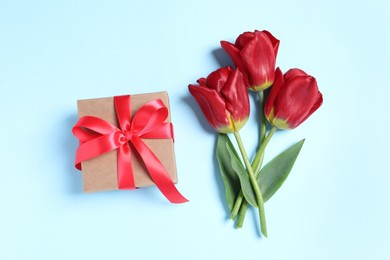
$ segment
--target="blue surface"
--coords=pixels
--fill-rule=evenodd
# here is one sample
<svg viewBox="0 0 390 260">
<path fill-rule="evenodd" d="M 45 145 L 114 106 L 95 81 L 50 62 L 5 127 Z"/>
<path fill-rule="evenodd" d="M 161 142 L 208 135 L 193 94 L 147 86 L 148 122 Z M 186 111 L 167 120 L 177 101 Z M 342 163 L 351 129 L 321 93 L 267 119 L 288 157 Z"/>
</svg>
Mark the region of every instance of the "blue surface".
<svg viewBox="0 0 390 260">
<path fill-rule="evenodd" d="M 389 17 L 390 5 L 388 1 L 239 1 L 78 1 L 10 1 L 0 0 L 0 17 L 1 156 L 0 207 L 0 259 L 251 259 L 390 259 L 390 199 L 388 115 L 390 42 Z M 282 41 L 277 62 L 284 71 L 292 67 L 300 67 L 316 77 L 324 97 L 324 104 L 309 120 L 293 131 L 277 133 L 267 151 L 266 161 L 299 139 L 306 138 L 306 142 L 293 170 L 283 187 L 266 205 L 269 239 L 258 238 L 257 215 L 253 210 L 249 212 L 243 230 L 234 229 L 225 205 L 223 188 L 214 157 L 215 135 L 203 118 L 187 90 L 187 85 L 229 61 L 218 48 L 221 39 L 232 41 L 243 31 L 268 29 Z M 177 162 L 180 180 L 178 187 L 191 201 L 183 205 L 170 205 L 155 187 L 139 190 L 82 194 L 81 174 L 72 167 L 77 141 L 71 134 L 71 128 L 77 119 L 76 99 L 169 90 L 173 121 L 175 125 Z M 250 121 L 243 131 L 243 138 L 248 150 L 253 151 L 257 143 L 256 127 L 253 113 Z"/>
</svg>

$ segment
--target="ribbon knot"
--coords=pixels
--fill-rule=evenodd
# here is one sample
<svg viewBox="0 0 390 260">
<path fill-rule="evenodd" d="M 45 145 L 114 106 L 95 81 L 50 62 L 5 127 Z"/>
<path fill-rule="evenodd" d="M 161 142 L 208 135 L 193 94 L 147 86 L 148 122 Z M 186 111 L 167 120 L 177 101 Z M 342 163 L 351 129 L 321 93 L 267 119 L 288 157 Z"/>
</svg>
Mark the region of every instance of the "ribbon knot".
<svg viewBox="0 0 390 260">
<path fill-rule="evenodd" d="M 171 179 L 168 172 L 157 157 L 146 145 L 140 138 L 155 139 L 173 139 L 173 128 L 172 124 L 165 121 L 168 116 L 168 110 L 160 99 L 154 100 L 141 107 L 130 121 L 130 96 L 114 96 L 114 104 L 119 125 L 119 128 L 100 118 L 91 116 L 85 116 L 81 118 L 72 129 L 73 133 L 79 140 L 80 144 L 76 152 L 76 158 L 75 167 L 81 171 L 81 162 L 85 161 L 110 151 L 117 149 L 118 155 L 118 189 L 135 189 L 134 177 L 132 167 L 130 143 L 140 156 L 153 181 L 167 199 L 173 203 L 182 203 L 187 201 L 176 188 Z"/>
<path fill-rule="evenodd" d="M 128 142 L 132 139 L 133 136 L 136 136 L 136 134 L 131 131 L 121 131 L 122 135 L 119 137 L 119 141 L 122 145 Z"/>
</svg>

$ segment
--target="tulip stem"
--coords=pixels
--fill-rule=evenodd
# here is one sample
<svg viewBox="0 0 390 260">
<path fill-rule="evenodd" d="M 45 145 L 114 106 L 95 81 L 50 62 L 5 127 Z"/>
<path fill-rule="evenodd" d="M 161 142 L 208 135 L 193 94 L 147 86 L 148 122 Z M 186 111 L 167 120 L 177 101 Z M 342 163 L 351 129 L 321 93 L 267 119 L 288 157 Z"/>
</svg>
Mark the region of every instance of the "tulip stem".
<svg viewBox="0 0 390 260">
<path fill-rule="evenodd" d="M 239 213 L 239 211 L 242 212 L 241 205 L 244 205 L 245 202 L 247 205 L 247 201 L 246 200 L 242 200 L 244 199 L 242 190 L 240 190 L 240 192 L 235 202 L 232 210 L 230 216 L 232 220 L 236 220 L 235 219 Z M 251 165 L 253 169 L 257 168 L 261 167 L 261 165 L 263 161 L 263 155 L 262 157 L 261 155 L 260 160 L 253 161 Z M 253 170 L 254 174 L 255 172 L 255 177 L 257 177 L 258 171 Z M 240 226 L 238 222 L 237 223 L 236 227 L 238 228 L 242 227 L 242 223 Z M 245 216 L 246 215 L 242 216 L 244 218 Z"/>
<path fill-rule="evenodd" d="M 277 130 L 277 128 L 273 127 L 268 134 L 262 143 L 257 153 L 253 162 L 252 163 L 252 169 L 254 169 L 256 180 L 258 178 L 262 164 L 264 156 L 264 153 L 265 149 L 273 135 Z M 235 212 L 235 216 L 238 216 L 236 226 L 237 228 L 241 228 L 243 225 L 244 220 L 248 206 L 248 202 L 245 200 L 243 200 L 243 197 L 242 190 L 235 202 L 233 209 L 239 208 L 238 212 Z"/>
<path fill-rule="evenodd" d="M 253 188 L 256 197 L 259 214 L 260 220 L 261 231 L 266 238 L 267 236 L 267 232 L 266 221 L 265 216 L 264 203 L 261 191 L 256 178 L 253 172 L 252 167 L 250 163 L 241 138 L 239 132 L 234 132 L 234 135 L 236 139 L 243 159 Z"/>
<path fill-rule="evenodd" d="M 246 214 L 247 209 L 249 205 L 247 201 L 245 200 L 240 204 L 239 211 L 237 217 L 236 228 L 242 228 Z"/>
<path fill-rule="evenodd" d="M 259 149 L 251 165 L 251 166 L 256 178 L 257 178 L 258 175 L 263 162 L 264 154 L 265 149 L 273 135 L 277 130 L 277 128 L 273 127 L 265 138 L 261 144 Z M 231 219 L 234 220 L 239 213 L 242 203 L 248 203 L 244 200 L 243 199 L 243 194 L 241 190 L 234 204 L 232 211 L 230 215 Z M 242 222 L 240 227 L 239 222 L 238 220 L 237 224 L 237 228 L 242 227 Z M 245 217 L 245 214 L 241 217 Z M 245 211 L 246 213 L 246 208 Z"/>
<path fill-rule="evenodd" d="M 269 142 L 272 137 L 277 130 L 279 128 L 273 127 L 268 134 L 261 144 L 259 149 L 257 152 L 252 164 L 253 166 L 253 171 L 255 172 L 256 176 L 256 178 L 260 171 L 260 169 L 262 165 L 264 154 L 265 149 Z"/>
<path fill-rule="evenodd" d="M 234 221 L 239 211 L 242 204 L 243 203 L 247 201 L 243 201 L 243 193 L 241 189 L 240 192 L 236 200 L 235 201 L 233 208 L 230 215 L 231 219 Z"/>
<path fill-rule="evenodd" d="M 266 134 L 266 119 L 264 111 L 264 91 L 259 91 L 258 93 L 259 97 L 260 113 L 261 126 L 260 127 L 260 144 L 262 144 Z"/>
</svg>

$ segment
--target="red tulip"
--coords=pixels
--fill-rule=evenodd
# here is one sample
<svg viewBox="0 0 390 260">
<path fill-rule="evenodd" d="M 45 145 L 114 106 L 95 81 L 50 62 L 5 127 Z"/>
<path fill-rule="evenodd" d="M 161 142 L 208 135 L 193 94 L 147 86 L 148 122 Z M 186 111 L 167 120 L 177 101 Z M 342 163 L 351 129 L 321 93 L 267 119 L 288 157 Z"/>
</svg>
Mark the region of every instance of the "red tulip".
<svg viewBox="0 0 390 260">
<path fill-rule="evenodd" d="M 273 84 L 274 78 L 276 58 L 280 41 L 273 36 L 269 31 L 256 31 L 254 32 L 246 32 L 240 35 L 236 40 L 235 44 L 232 44 L 226 41 L 221 41 L 221 46 L 229 55 L 232 59 L 236 67 L 238 67 L 244 74 L 246 84 L 249 89 L 256 91 L 261 91 L 267 89 Z"/>
<path fill-rule="evenodd" d="M 230 67 L 224 67 L 213 72 L 206 78 L 201 78 L 197 81 L 200 85 L 189 85 L 189 90 L 197 102 L 208 121 L 212 127 L 221 133 L 226 133 L 235 132 L 242 128 L 248 119 L 250 110 L 249 99 L 246 89 L 242 73 L 237 69 L 234 70 Z"/>
<path fill-rule="evenodd" d="M 292 129 L 298 126 L 303 122 L 314 112 L 321 106 L 323 100 L 321 94 L 318 89 L 317 83 L 315 78 L 307 74 L 303 71 L 299 69 L 291 69 L 283 75 L 280 69 L 278 67 L 275 72 L 275 80 L 265 105 L 265 114 L 270 123 L 280 129 Z"/>
</svg>

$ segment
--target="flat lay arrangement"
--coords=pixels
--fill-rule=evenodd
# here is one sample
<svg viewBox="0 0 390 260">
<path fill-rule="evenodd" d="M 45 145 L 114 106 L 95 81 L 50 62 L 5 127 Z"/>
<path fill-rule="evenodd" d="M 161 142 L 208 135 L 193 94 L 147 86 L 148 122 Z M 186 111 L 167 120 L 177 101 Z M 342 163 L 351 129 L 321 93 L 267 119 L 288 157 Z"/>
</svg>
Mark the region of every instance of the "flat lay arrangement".
<svg viewBox="0 0 390 260">
<path fill-rule="evenodd" d="M 390 137 L 387 133 L 390 89 L 390 78 L 387 71 L 390 58 L 389 2 L 384 0 L 362 1 L 287 1 L 243 0 L 239 2 L 216 1 L 121 1 L 47 1 L 2 0 L 0 4 L 0 56 L 1 118 L 0 249 L 0 260 L 123 260 L 127 259 L 146 260 L 160 259 L 177 260 L 219 259 L 316 260 L 388 260 L 390 255 L 390 192 L 389 157 Z"/>
<path fill-rule="evenodd" d="M 273 135 L 279 129 L 285 130 L 296 128 L 321 106 L 323 99 L 317 85 L 316 79 L 302 70 L 294 68 L 283 74 L 280 68 L 275 68 L 280 41 L 269 32 L 256 30 L 252 32 L 245 32 L 239 36 L 234 44 L 221 40 L 221 46 L 231 57 L 236 67 L 235 69 L 229 66 L 218 69 L 206 77 L 198 79 L 198 85 L 189 84 L 189 90 L 196 100 L 211 126 L 220 133 L 216 153 L 226 192 L 226 201 L 231 211 L 231 219 L 237 222 L 236 227 L 242 227 L 248 206 L 258 207 L 262 235 L 267 236 L 267 229 L 264 203 L 279 189 L 289 174 L 300 151 L 304 140 L 299 141 L 262 167 L 265 149 Z M 175 187 L 172 178 L 176 179 L 176 173 L 173 143 L 173 125 L 166 121 L 169 113 L 162 100 L 152 98 L 162 96 L 168 104 L 166 93 L 119 96 L 112 98 L 79 101 L 79 120 L 73 129 L 73 133 L 81 142 L 76 154 L 76 167 L 83 170 L 84 191 L 119 189 L 130 189 L 155 184 L 167 199 L 173 203 L 188 202 Z M 260 105 L 259 148 L 251 163 L 244 146 L 239 130 L 245 126 L 250 114 L 250 106 L 248 90 L 258 93 Z M 141 140 L 151 139 L 170 171 L 166 169 L 156 154 Z M 240 151 L 240 158 L 227 133 L 233 133 Z M 267 133 L 266 118 L 272 127 Z M 135 152 L 141 159 L 141 163 L 134 157 Z M 264 92 L 271 89 L 266 100 Z M 160 143 L 168 138 L 169 143 Z M 143 101 L 150 101 L 141 107 Z"/>
</svg>

